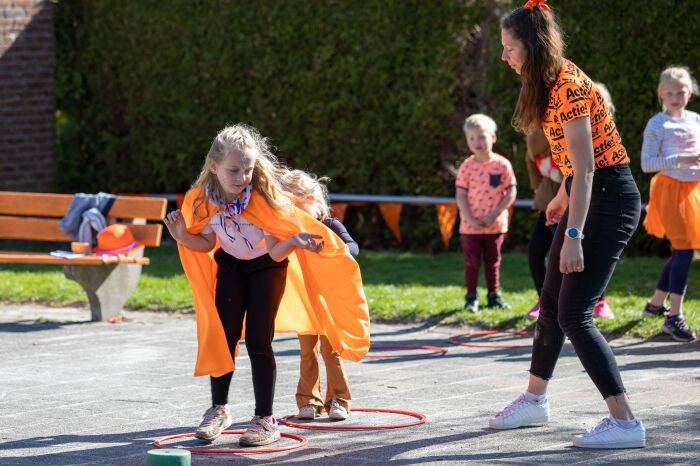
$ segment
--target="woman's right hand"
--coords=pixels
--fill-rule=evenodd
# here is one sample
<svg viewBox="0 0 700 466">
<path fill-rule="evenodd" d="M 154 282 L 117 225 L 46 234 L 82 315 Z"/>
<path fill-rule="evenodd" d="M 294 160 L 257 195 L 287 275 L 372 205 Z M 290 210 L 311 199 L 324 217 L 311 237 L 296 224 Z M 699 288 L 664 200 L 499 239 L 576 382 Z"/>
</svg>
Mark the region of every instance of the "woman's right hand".
<svg viewBox="0 0 700 466">
<path fill-rule="evenodd" d="M 181 242 L 182 238 L 186 235 L 187 231 L 185 221 L 183 216 L 180 210 L 176 210 L 171 212 L 165 217 L 164 222 L 167 228 L 171 235 L 176 241 Z"/>
<path fill-rule="evenodd" d="M 565 191 L 560 190 L 557 194 L 548 205 L 546 211 L 546 218 L 547 216 L 546 225 L 548 226 L 556 224 L 560 222 L 563 215 L 568 205 L 568 197 L 565 193 Z"/>
<path fill-rule="evenodd" d="M 305 232 L 300 232 L 293 237 L 294 245 L 299 248 L 308 250 L 314 252 L 319 252 L 324 247 L 323 236 L 321 235 Z"/>
</svg>

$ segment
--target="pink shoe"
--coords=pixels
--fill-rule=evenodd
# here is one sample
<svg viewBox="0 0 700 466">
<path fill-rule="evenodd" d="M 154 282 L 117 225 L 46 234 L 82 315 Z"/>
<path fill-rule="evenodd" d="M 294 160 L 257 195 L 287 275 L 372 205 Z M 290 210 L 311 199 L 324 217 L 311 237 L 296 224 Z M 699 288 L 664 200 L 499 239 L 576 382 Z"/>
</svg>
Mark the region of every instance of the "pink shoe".
<svg viewBox="0 0 700 466">
<path fill-rule="evenodd" d="M 614 314 L 611 309 L 608 303 L 605 299 L 600 299 L 596 304 L 594 310 L 594 315 L 596 318 L 609 319 L 614 319 Z"/>
<path fill-rule="evenodd" d="M 527 317 L 531 319 L 537 319 L 539 315 L 541 306 L 539 299 L 538 301 L 534 307 L 528 312 Z"/>
</svg>

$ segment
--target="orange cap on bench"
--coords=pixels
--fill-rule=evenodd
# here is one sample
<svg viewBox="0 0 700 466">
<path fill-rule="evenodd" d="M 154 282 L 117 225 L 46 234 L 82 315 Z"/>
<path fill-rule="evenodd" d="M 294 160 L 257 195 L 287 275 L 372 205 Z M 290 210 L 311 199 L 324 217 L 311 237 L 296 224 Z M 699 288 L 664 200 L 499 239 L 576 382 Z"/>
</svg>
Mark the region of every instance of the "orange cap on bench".
<svg viewBox="0 0 700 466">
<path fill-rule="evenodd" d="M 131 231 L 127 225 L 119 224 L 113 224 L 100 231 L 97 237 L 97 247 L 93 252 L 98 255 L 115 254 L 123 254 L 142 246 L 142 243 L 135 241 Z"/>
</svg>

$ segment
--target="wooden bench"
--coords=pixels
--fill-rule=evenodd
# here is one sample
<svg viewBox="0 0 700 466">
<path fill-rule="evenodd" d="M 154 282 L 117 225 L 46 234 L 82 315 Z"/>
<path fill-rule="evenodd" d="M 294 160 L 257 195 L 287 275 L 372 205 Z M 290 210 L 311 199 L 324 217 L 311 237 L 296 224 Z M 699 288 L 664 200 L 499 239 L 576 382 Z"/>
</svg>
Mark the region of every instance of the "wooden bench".
<svg viewBox="0 0 700 466">
<path fill-rule="evenodd" d="M 120 314 L 124 304 L 137 285 L 143 265 L 149 264 L 149 259 L 144 256 L 144 248 L 139 248 L 124 255 L 116 256 L 86 256 L 74 259 L 58 258 L 47 253 L 0 251 L 0 263 L 13 263 L 63 265 L 65 276 L 79 283 L 87 293 L 92 319 L 105 321 Z M 14 192 L 0 192 L 0 239 L 60 242 L 74 241 L 59 228 L 59 221 L 65 214 L 72 200 L 73 195 Z M 159 247 L 163 228 L 161 222 L 166 212 L 167 200 L 162 198 L 117 196 L 108 214 L 107 223 L 127 223 L 135 239 L 143 243 L 145 247 Z M 55 248 L 70 250 L 70 244 Z M 146 220 L 159 221 L 150 224 Z"/>
</svg>

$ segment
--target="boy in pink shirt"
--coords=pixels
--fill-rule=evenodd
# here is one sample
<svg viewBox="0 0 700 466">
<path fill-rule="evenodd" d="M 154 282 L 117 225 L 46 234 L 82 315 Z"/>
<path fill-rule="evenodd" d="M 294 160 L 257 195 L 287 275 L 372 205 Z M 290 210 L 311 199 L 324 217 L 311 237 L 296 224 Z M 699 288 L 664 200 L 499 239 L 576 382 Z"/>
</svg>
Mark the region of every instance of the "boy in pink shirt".
<svg viewBox="0 0 700 466">
<path fill-rule="evenodd" d="M 483 257 L 488 295 L 487 307 L 510 308 L 503 300 L 499 291 L 499 273 L 501 258 L 501 247 L 508 228 L 509 218 L 508 208 L 514 203 L 516 196 L 516 182 L 511 163 L 504 157 L 491 151 L 496 138 L 496 123 L 488 116 L 481 114 L 473 114 L 466 119 L 463 128 L 469 148 L 473 154 L 461 164 L 456 180 L 456 199 L 460 213 L 460 238 L 465 260 L 465 279 L 467 291 L 465 309 L 474 313 L 480 312 L 477 291 L 478 275 L 482 256 Z"/>
</svg>

